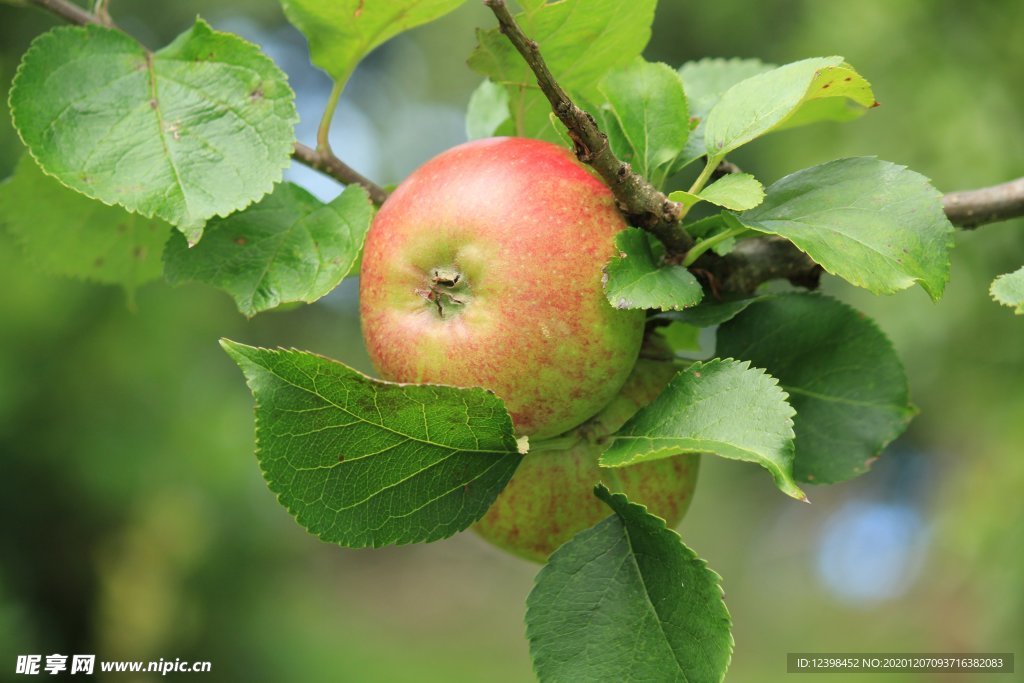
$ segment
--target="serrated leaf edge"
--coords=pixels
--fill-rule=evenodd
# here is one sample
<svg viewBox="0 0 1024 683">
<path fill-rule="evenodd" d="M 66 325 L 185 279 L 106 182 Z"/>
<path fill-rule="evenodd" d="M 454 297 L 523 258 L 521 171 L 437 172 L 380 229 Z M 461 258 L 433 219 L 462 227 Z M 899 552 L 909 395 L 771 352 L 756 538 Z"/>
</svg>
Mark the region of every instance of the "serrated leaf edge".
<svg viewBox="0 0 1024 683">
<path fill-rule="evenodd" d="M 744 371 L 751 371 L 768 379 L 769 386 L 777 388 L 782 399 L 788 410 L 785 418 L 787 433 L 782 436 L 787 439 L 791 462 L 795 464 L 795 437 L 793 418 L 796 414 L 790 402 L 788 392 L 775 377 L 762 368 L 752 367 L 750 361 L 743 361 L 731 358 L 714 358 L 707 361 L 697 361 L 680 371 L 677 375 L 720 365 L 732 364 Z M 779 490 L 793 498 L 805 502 L 809 502 L 806 495 L 796 484 L 795 476 L 791 471 L 787 481 L 786 473 L 779 468 L 773 461 L 764 459 L 761 454 L 730 443 L 712 440 L 708 443 L 719 443 L 754 456 L 751 460 L 744 460 L 761 466 L 769 472 Z M 619 463 L 607 463 L 604 458 L 606 451 L 601 453 L 598 466 L 608 468 L 628 466 L 656 459 L 658 455 L 668 452 L 679 453 L 702 453 L 707 452 L 727 459 L 740 460 L 732 456 L 711 450 L 701 450 L 678 446 L 660 446 L 640 454 L 633 454 L 629 460 Z M 620 437 L 617 432 L 611 436 L 608 448 L 618 440 L 637 440 L 646 439 L 655 444 L 659 439 L 649 437 L 625 435 Z M 670 383 L 663 391 L 669 390 Z"/>
<path fill-rule="evenodd" d="M 272 191 L 273 187 L 283 180 L 284 172 L 292 163 L 291 152 L 295 143 L 294 139 L 287 143 L 287 154 L 278 169 L 269 164 L 265 167 L 277 172 L 276 177 L 263 187 L 257 189 L 259 195 L 205 218 L 199 227 L 190 229 L 171 222 L 154 211 L 149 213 L 84 193 L 80 189 L 72 187 L 46 169 L 24 138 L 18 125 L 16 109 L 13 105 L 12 98 L 29 55 L 60 32 L 72 32 L 86 34 L 97 31 L 116 31 L 118 30 L 91 24 L 87 26 L 57 26 L 35 37 L 21 57 L 8 91 L 7 104 L 15 131 L 23 145 L 44 174 L 53 178 L 66 188 L 108 206 L 115 206 L 137 215 L 166 222 L 184 234 L 190 246 L 199 242 L 206 222 L 215 217 L 224 218 L 260 200 Z M 295 104 L 296 95 L 285 72 L 257 45 L 234 33 L 214 30 L 205 20 L 197 16 L 195 23 L 173 39 L 169 45 L 189 31 L 200 25 L 213 34 L 225 37 L 255 49 L 257 58 L 267 64 L 280 75 L 284 86 L 291 97 L 291 116 L 285 121 L 293 127 L 300 121 Z M 139 43 L 140 48 L 151 57 L 161 50 L 152 51 Z"/>
<path fill-rule="evenodd" d="M 1024 265 L 1016 270 L 1001 274 L 995 277 L 990 284 L 988 290 L 991 299 L 996 303 L 1013 309 L 1015 315 L 1024 315 L 1024 301 L 1015 303 L 1011 300 L 1003 298 L 995 291 L 997 284 L 1006 279 L 1019 273 L 1024 277 Z"/>
<path fill-rule="evenodd" d="M 946 223 L 945 257 L 943 261 L 943 278 L 938 290 L 934 293 L 921 277 L 905 274 L 910 281 L 902 286 L 891 288 L 874 288 L 856 278 L 844 276 L 815 260 L 805 249 L 795 242 L 775 232 L 760 228 L 744 221 L 743 212 L 736 214 L 742 224 L 749 229 L 765 234 L 775 235 L 788 241 L 820 267 L 830 274 L 873 293 L 887 295 L 896 293 L 919 284 L 933 301 L 939 301 L 949 280 L 951 268 L 950 252 L 955 246 L 955 228 L 939 208 Z M 904 165 L 880 159 L 872 154 L 863 156 L 843 157 L 795 171 L 780 178 L 766 188 L 766 193 L 776 184 L 792 176 L 826 164 L 849 160 L 870 159 L 900 170 L 914 174 L 923 179 L 937 201 L 937 206 L 941 207 L 942 193 L 936 189 L 930 178 Z"/>
<path fill-rule="evenodd" d="M 241 370 L 254 401 L 254 433 L 256 437 L 255 456 L 263 478 L 269 490 L 273 493 L 278 504 L 307 532 L 317 537 L 320 541 L 330 545 L 351 548 L 373 548 L 435 542 L 447 539 L 466 529 L 457 529 L 439 536 L 428 535 L 427 540 L 401 539 L 394 541 L 380 541 L 375 536 L 369 544 L 357 545 L 343 543 L 311 528 L 300 519 L 300 514 L 294 505 L 285 504 L 283 498 L 286 494 L 271 477 L 262 457 L 262 451 L 260 410 L 262 404 L 252 384 L 252 380 L 243 363 L 258 366 L 267 372 L 271 372 L 247 355 L 243 349 L 265 352 L 277 356 L 292 352 L 306 354 L 339 365 L 372 383 L 401 387 L 408 386 L 432 386 L 469 391 L 483 391 L 500 400 L 492 391 L 477 387 L 466 388 L 435 384 L 396 383 L 376 379 L 341 362 L 323 355 L 294 348 L 267 348 L 250 346 L 221 337 L 217 342 Z M 516 439 L 516 450 L 522 456 L 528 452 L 528 442 Z M 495 465 L 513 452 L 495 452 Z M 480 520 L 488 512 L 485 507 L 478 517 L 471 522 L 466 528 Z M 506 409 L 506 416 L 511 430 L 511 418 Z M 495 494 L 495 500 L 500 491 Z"/>
<path fill-rule="evenodd" d="M 676 537 L 687 558 L 687 562 L 698 566 L 709 574 L 718 590 L 725 610 L 728 628 L 728 657 L 719 681 L 723 681 L 731 663 L 735 648 L 735 640 L 732 630 L 732 619 L 726 603 L 722 576 L 709 566 L 706 560 L 701 557 L 685 543 L 678 531 L 669 527 L 665 519 L 649 511 L 648 507 L 641 503 L 631 501 L 625 493 L 611 492 L 605 484 L 601 483 L 594 486 L 594 495 L 607 504 L 612 514 L 582 531 L 554 551 L 548 561 L 535 576 L 531 587 L 530 596 L 550 569 L 551 560 L 576 538 L 607 522 L 614 517 L 618 517 L 630 546 L 631 556 L 635 555 L 629 535 L 626 521 L 610 502 L 612 498 L 621 497 L 626 505 L 638 508 L 646 515 L 656 520 L 658 531 L 664 530 Z M 524 623 L 528 642 L 532 645 L 537 639 L 531 635 L 529 618 L 531 607 L 528 595 Z M 538 680 L 542 680 L 541 675 L 537 668 L 537 660 L 531 652 L 531 662 L 533 671 Z"/>
<path fill-rule="evenodd" d="M 888 349 L 892 351 L 895 357 L 899 360 L 906 389 L 907 405 L 888 404 L 901 413 L 902 421 L 897 427 L 892 435 L 885 436 L 875 450 L 877 454 L 865 461 L 863 469 L 843 479 L 798 479 L 794 470 L 794 480 L 814 484 L 832 484 L 847 481 L 870 471 L 872 465 L 890 444 L 904 432 L 911 421 L 920 411 L 910 398 L 910 388 L 906 370 L 896 351 L 895 346 L 875 320 L 869 316 L 863 314 L 853 306 L 835 297 L 817 292 L 787 292 L 753 298 L 755 299 L 732 318 L 737 318 L 753 306 L 766 301 L 790 296 L 805 297 L 816 297 L 829 300 L 843 306 L 873 329 L 885 343 Z M 786 386 L 780 383 L 781 388 L 788 393 Z M 794 453 L 794 465 L 798 454 Z"/>
</svg>

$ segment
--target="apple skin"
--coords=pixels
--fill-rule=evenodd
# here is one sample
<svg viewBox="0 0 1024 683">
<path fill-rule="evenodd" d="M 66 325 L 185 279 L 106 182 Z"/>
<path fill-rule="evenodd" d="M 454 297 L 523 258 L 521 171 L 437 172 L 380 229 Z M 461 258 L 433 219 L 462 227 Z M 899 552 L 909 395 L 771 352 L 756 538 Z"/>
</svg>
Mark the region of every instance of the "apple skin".
<svg viewBox="0 0 1024 683">
<path fill-rule="evenodd" d="M 563 433 L 597 413 L 620 390 L 638 355 L 645 315 L 640 310 L 616 310 L 606 300 L 601 281 L 603 268 L 616 251 L 613 237 L 627 226 L 616 208 L 612 193 L 565 149 L 543 141 L 518 138 L 493 138 L 460 145 L 438 155 L 410 175 L 383 204 L 366 237 L 360 274 L 360 313 L 366 348 L 381 376 L 392 381 L 485 387 L 503 399 L 518 432 L 537 440 Z"/>
<path fill-rule="evenodd" d="M 505 488 L 485 515 L 473 528 L 481 537 L 502 549 L 529 560 L 544 563 L 552 552 L 579 532 L 592 526 L 612 514 L 607 506 L 593 495 L 594 486 L 601 481 L 613 492 L 623 492 L 634 502 L 646 505 L 650 512 L 667 520 L 670 528 L 679 524 L 690 504 L 696 483 L 699 466 L 699 454 L 686 454 L 618 468 L 600 468 L 597 461 L 604 447 L 597 440 L 615 431 L 643 406 L 655 398 L 678 370 L 669 364 L 641 359 L 618 396 L 599 414 L 576 430 L 580 442 L 563 450 L 528 453 Z"/>
</svg>

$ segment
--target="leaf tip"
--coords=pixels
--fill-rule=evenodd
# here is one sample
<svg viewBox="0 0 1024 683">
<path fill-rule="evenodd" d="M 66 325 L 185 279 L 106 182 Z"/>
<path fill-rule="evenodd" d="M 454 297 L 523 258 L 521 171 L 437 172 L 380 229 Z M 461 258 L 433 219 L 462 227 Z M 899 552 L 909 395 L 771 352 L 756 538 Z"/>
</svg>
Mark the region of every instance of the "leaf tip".
<svg viewBox="0 0 1024 683">
<path fill-rule="evenodd" d="M 222 337 L 217 341 L 220 346 L 231 358 L 238 363 L 243 355 L 243 349 L 248 348 L 244 345 L 227 338 Z"/>
</svg>

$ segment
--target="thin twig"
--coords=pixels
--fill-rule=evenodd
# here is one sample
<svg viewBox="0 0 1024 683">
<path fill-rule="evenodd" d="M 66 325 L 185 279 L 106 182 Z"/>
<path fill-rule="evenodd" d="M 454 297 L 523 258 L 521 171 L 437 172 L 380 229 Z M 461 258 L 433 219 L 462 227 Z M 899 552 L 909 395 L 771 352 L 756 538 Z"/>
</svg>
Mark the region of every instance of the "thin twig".
<svg viewBox="0 0 1024 683">
<path fill-rule="evenodd" d="M 680 224 L 683 208 L 681 204 L 671 201 L 627 163 L 617 158 L 610 148 L 607 138 L 599 129 L 594 118 L 575 104 L 557 82 L 546 65 L 537 43 L 526 36 L 510 12 L 504 0 L 484 0 L 484 4 L 490 8 L 499 22 L 500 29 L 526 61 L 535 75 L 538 85 L 550 103 L 554 112 L 566 127 L 573 141 L 578 158 L 594 168 L 612 190 L 622 211 L 633 225 L 647 229 L 659 237 L 671 251 L 681 252 L 692 246 L 693 240 Z"/>
<path fill-rule="evenodd" d="M 91 13 L 84 9 L 66 0 L 29 0 L 30 3 L 48 11 L 58 16 L 68 22 L 79 25 L 104 25 L 102 21 Z"/>
<path fill-rule="evenodd" d="M 1003 221 L 1024 216 L 1024 177 L 995 186 L 972 190 L 947 193 L 943 198 L 944 209 L 947 216 L 954 225 L 967 229 L 972 229 L 980 225 Z"/>
<path fill-rule="evenodd" d="M 109 27 L 113 27 L 114 25 L 109 9 L 109 0 L 95 0 L 92 12 L 93 16 L 103 25 Z"/>
<path fill-rule="evenodd" d="M 323 173 L 346 185 L 355 184 L 363 186 L 367 191 L 372 201 L 378 205 L 382 204 L 389 195 L 388 191 L 359 173 L 330 152 L 319 151 L 300 143 L 296 143 L 292 157 L 299 162 Z"/>
</svg>

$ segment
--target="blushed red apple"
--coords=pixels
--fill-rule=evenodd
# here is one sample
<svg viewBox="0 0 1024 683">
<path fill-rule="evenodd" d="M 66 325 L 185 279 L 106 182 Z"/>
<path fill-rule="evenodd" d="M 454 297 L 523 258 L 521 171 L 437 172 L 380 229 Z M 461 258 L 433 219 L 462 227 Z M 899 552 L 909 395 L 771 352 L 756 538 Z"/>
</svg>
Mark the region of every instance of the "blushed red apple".
<svg viewBox="0 0 1024 683">
<path fill-rule="evenodd" d="M 517 138 L 495 138 L 462 144 L 433 158 L 409 176 L 389 197 L 375 218 L 366 239 L 360 274 L 360 313 L 366 345 L 373 363 L 385 379 L 402 382 L 478 386 L 492 390 L 505 402 L 518 432 L 539 440 L 565 432 L 597 413 L 618 393 L 636 360 L 642 336 L 644 316 L 640 310 L 616 310 L 607 302 L 601 284 L 602 268 L 615 253 L 614 236 L 626 227 L 609 189 L 576 160 L 572 152 L 547 142 Z"/>
<path fill-rule="evenodd" d="M 633 501 L 646 505 L 651 512 L 667 520 L 670 527 L 677 526 L 689 506 L 697 479 L 699 455 L 686 454 L 618 468 L 600 468 L 597 461 L 603 449 L 601 439 L 619 428 L 641 407 L 653 400 L 678 371 L 670 364 L 641 359 L 618 396 L 599 414 L 576 430 L 576 442 L 563 450 L 530 452 L 526 455 L 508 484 L 482 519 L 473 527 L 482 537 L 501 548 L 530 560 L 544 562 L 552 552 L 579 532 L 592 526 L 611 514 L 610 509 L 593 495 L 594 486 L 601 481 L 613 492 L 624 492 Z"/>
</svg>

